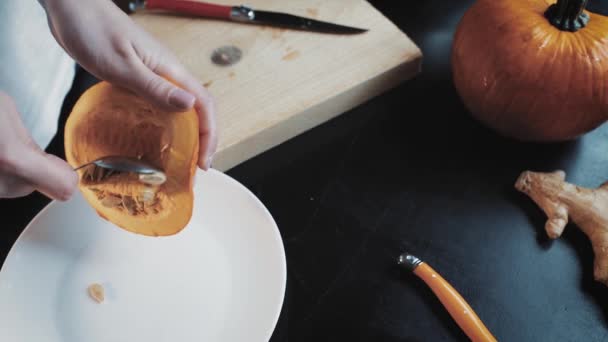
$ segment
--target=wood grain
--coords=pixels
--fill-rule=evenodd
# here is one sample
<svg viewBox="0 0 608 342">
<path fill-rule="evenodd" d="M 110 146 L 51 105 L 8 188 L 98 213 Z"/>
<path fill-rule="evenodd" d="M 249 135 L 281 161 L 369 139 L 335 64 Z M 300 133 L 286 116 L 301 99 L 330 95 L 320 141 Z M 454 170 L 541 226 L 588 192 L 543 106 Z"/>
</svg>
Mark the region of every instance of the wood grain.
<svg viewBox="0 0 608 342">
<path fill-rule="evenodd" d="M 280 11 L 370 29 L 364 34 L 348 36 L 314 33 L 155 12 L 140 12 L 133 15 L 134 20 L 169 47 L 192 73 L 210 90 L 217 102 L 220 140 L 217 154 L 214 159 L 214 167 L 224 171 L 360 104 L 403 81 L 412 77 L 419 72 L 422 55 L 418 47 L 391 22 L 365 0 L 324 1 L 320 0 L 250 0 L 247 5 L 262 10 Z M 242 60 L 231 66 L 217 66 L 212 63 L 210 57 L 215 48 L 232 44 L 243 51 Z M 225 0 L 215 0 L 216 4 L 235 4 Z"/>
</svg>

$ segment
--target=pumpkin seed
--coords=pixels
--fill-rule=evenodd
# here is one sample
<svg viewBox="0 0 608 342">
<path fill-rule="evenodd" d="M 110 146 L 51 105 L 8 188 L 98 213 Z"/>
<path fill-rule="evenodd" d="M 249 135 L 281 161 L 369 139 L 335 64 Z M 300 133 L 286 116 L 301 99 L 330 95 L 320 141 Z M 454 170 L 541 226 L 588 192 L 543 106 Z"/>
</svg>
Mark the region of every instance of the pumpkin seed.
<svg viewBox="0 0 608 342">
<path fill-rule="evenodd" d="M 144 183 L 151 185 L 162 185 L 166 180 L 166 176 L 165 174 L 161 172 L 156 172 L 158 173 L 146 174 L 140 174 L 139 176 L 139 180 Z"/>
<path fill-rule="evenodd" d="M 142 202 L 147 203 L 145 204 L 150 204 L 154 198 L 155 197 L 155 193 L 153 189 L 150 187 L 146 187 L 142 190 L 141 194 L 141 198 Z"/>
<path fill-rule="evenodd" d="M 100 284 L 94 283 L 95 284 L 91 284 L 88 288 L 88 292 L 92 299 L 96 301 L 97 303 L 101 303 L 103 302 L 105 298 L 104 289 Z"/>
<path fill-rule="evenodd" d="M 93 177 L 91 166 L 83 171 L 83 179 L 88 179 L 92 181 L 94 180 Z"/>
<path fill-rule="evenodd" d="M 98 167 L 94 167 L 94 179 L 97 183 L 98 182 L 103 178 L 103 169 Z"/>
<path fill-rule="evenodd" d="M 120 206 L 123 202 L 120 197 L 114 196 L 115 195 L 110 195 L 106 197 L 105 197 L 101 200 L 101 204 L 106 207 L 111 208 Z"/>
<path fill-rule="evenodd" d="M 135 215 L 136 213 L 136 204 L 134 199 L 130 196 L 124 196 L 122 199 L 122 203 L 125 208 L 126 208 L 130 215 Z"/>
<path fill-rule="evenodd" d="M 139 214 L 140 213 L 144 210 L 144 203 L 142 200 L 139 196 L 133 198 L 136 206 L 136 210 Z"/>
</svg>

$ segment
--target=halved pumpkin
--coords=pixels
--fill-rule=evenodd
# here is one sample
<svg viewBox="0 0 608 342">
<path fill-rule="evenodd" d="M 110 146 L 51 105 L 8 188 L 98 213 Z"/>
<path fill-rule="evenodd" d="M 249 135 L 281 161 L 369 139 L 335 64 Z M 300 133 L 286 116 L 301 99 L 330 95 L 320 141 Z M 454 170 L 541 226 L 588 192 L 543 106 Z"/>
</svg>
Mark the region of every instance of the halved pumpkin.
<svg viewBox="0 0 608 342">
<path fill-rule="evenodd" d="M 123 156 L 141 159 L 163 169 L 167 179 L 162 185 L 147 185 L 139 181 L 136 175 L 128 173 L 112 173 L 93 166 L 78 171 L 80 176 L 79 188 L 87 201 L 101 217 L 124 229 L 139 234 L 151 236 L 168 236 L 180 232 L 190 220 L 193 209 L 193 185 L 197 164 L 199 142 L 198 127 L 198 117 L 194 109 L 187 112 L 167 112 L 159 109 L 129 91 L 105 82 L 100 82 L 86 91 L 76 103 L 67 121 L 65 129 L 65 142 L 66 158 L 69 164 L 76 167 L 104 156 Z"/>
</svg>

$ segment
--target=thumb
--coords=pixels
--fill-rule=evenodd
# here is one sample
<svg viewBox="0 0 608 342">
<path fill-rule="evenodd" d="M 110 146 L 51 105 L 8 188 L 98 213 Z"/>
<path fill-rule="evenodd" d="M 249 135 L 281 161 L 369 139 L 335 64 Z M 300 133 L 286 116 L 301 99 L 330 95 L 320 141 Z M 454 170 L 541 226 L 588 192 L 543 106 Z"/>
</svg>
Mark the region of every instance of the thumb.
<svg viewBox="0 0 608 342">
<path fill-rule="evenodd" d="M 165 110 L 172 111 L 184 111 L 193 107 L 196 100 L 195 96 L 188 92 L 173 84 L 164 78 L 154 72 L 142 63 L 139 63 L 135 69 L 135 75 L 128 83 L 127 87 L 153 104 Z"/>
<path fill-rule="evenodd" d="M 42 151 L 27 146 L 18 152 L 19 157 L 15 162 L 14 168 L 15 174 L 19 176 L 29 183 L 40 192 L 53 199 L 64 201 L 69 199 L 75 191 L 78 181 L 77 173 L 63 160 L 53 155 L 48 154 Z"/>
</svg>

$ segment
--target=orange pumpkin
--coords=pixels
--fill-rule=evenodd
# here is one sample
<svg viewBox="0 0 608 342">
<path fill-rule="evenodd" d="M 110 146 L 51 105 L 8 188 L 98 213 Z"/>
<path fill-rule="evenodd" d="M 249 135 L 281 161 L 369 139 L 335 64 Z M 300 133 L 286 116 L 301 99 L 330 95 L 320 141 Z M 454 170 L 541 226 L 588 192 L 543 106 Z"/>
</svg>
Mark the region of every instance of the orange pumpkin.
<svg viewBox="0 0 608 342">
<path fill-rule="evenodd" d="M 139 181 L 137 175 L 126 173 L 110 173 L 94 166 L 79 170 L 80 178 L 79 187 L 84 197 L 100 216 L 122 228 L 135 233 L 151 236 L 163 236 L 175 234 L 182 230 L 190 220 L 193 208 L 193 184 L 198 155 L 198 117 L 194 109 L 184 113 L 167 112 L 160 110 L 127 90 L 102 82 L 87 90 L 76 103 L 67 121 L 65 129 L 65 141 L 66 159 L 74 168 L 104 156 L 123 156 L 141 159 L 164 170 L 167 180 L 161 185 L 147 185 Z"/>
<path fill-rule="evenodd" d="M 597 127 L 608 119 L 608 80 L 605 76 L 608 71 L 608 18 L 585 10 L 587 0 L 558 0 L 556 4 L 545 0 L 478 0 L 465 14 L 458 26 L 453 43 L 451 61 L 455 86 L 464 103 L 475 118 L 504 135 L 521 140 L 534 141 L 559 141 L 573 139 Z"/>
</svg>

